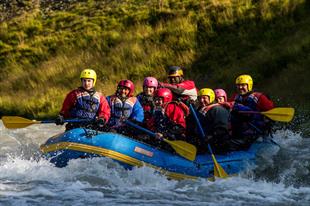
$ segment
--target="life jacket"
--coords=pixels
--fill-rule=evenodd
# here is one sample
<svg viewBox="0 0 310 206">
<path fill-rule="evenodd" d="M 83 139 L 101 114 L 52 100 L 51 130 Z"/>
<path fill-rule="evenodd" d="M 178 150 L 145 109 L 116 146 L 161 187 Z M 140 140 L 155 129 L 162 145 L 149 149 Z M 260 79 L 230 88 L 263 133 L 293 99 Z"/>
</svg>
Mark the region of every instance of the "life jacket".
<svg viewBox="0 0 310 206">
<path fill-rule="evenodd" d="M 239 94 L 235 97 L 235 103 L 239 103 L 246 106 L 251 108 L 252 109 L 254 110 L 252 111 L 257 111 L 257 106 L 259 99 L 262 94 L 263 93 L 255 92 L 251 92 L 249 95 L 245 96 L 243 96 Z"/>
<path fill-rule="evenodd" d="M 155 107 L 154 110 L 152 118 L 153 122 L 151 120 L 150 123 L 152 124 L 147 124 L 147 128 L 150 128 L 152 131 L 157 132 L 163 133 L 163 134 L 171 139 L 182 139 L 182 141 L 185 137 L 186 129 L 186 119 L 185 119 L 189 114 L 189 108 L 182 102 L 177 102 L 173 101 L 167 103 L 161 107 Z"/>
<path fill-rule="evenodd" d="M 267 123 L 266 125 L 266 120 L 263 115 L 259 114 L 251 114 L 249 115 L 243 114 L 239 115 L 232 115 L 231 118 L 232 127 L 234 136 L 242 137 L 246 137 L 244 139 L 248 138 L 249 140 L 247 141 L 253 141 L 260 135 L 266 131 Z M 244 105 L 254 111 L 259 111 L 257 107 L 260 96 L 261 97 L 262 93 L 257 92 L 253 92 L 246 96 L 243 96 L 239 94 L 235 97 L 235 103 Z"/>
<path fill-rule="evenodd" d="M 74 108 L 73 107 L 70 111 L 70 116 L 73 118 L 78 118 L 93 119 L 95 118 L 99 108 L 100 102 L 100 94 L 94 90 L 90 92 L 80 88 L 79 89 L 76 94 L 76 102 Z"/>
<path fill-rule="evenodd" d="M 183 102 L 173 101 L 168 103 L 164 106 L 164 111 L 165 115 L 169 118 L 169 120 L 176 124 L 178 124 L 185 128 L 186 128 L 186 122 L 185 118 L 189 115 L 189 108 Z"/>
<path fill-rule="evenodd" d="M 134 106 L 137 100 L 137 98 L 135 97 L 129 97 L 122 101 L 122 100 L 115 95 L 112 95 L 107 98 L 109 105 L 111 109 L 111 114 L 110 123 L 108 123 L 112 126 L 113 125 L 119 124 L 119 119 L 122 117 L 128 118 L 131 116 L 133 109 Z"/>
</svg>

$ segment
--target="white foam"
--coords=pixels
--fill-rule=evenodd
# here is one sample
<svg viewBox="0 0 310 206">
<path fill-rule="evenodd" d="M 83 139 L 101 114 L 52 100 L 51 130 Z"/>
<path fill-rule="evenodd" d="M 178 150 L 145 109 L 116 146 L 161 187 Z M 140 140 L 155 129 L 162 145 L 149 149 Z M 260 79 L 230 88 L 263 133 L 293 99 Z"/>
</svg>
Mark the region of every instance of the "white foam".
<svg viewBox="0 0 310 206">
<path fill-rule="evenodd" d="M 171 204 L 180 205 L 258 205 L 310 205 L 309 170 L 310 157 L 309 152 L 310 141 L 299 134 L 288 130 L 280 130 L 275 133 L 274 139 L 281 147 L 280 151 L 267 150 L 263 157 L 263 161 L 259 161 L 255 171 L 249 170 L 236 177 L 225 179 L 217 179 L 214 183 L 204 179 L 179 181 L 169 180 L 164 176 L 147 167 L 135 168 L 129 172 L 117 163 L 107 158 L 79 159 L 70 161 L 66 168 L 57 168 L 48 161 L 38 156 L 39 145 L 49 137 L 60 132 L 64 129 L 53 125 L 35 125 L 21 130 L 8 130 L 1 128 L 1 138 L 5 140 L 0 145 L 6 151 L 2 151 L 0 162 L 0 204 L 25 205 L 33 204 L 39 206 L 43 201 L 45 205 L 97 205 L 101 204 L 110 205 L 167 205 Z M 257 172 L 261 168 L 261 173 Z"/>
</svg>

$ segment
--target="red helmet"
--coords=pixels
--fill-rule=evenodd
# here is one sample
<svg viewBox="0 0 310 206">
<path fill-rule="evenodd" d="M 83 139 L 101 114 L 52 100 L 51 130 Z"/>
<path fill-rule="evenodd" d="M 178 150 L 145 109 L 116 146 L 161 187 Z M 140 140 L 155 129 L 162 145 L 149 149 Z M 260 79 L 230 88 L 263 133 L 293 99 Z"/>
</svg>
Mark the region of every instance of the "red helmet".
<svg viewBox="0 0 310 206">
<path fill-rule="evenodd" d="M 158 86 L 158 82 L 156 78 L 152 77 L 147 77 L 144 79 L 143 86 L 144 87 L 153 87 L 157 88 Z"/>
<path fill-rule="evenodd" d="M 130 80 L 122 80 L 118 83 L 118 87 L 122 86 L 123 87 L 127 87 L 130 91 L 128 95 L 129 97 L 133 96 L 134 90 L 134 85 L 132 81 Z"/>
<path fill-rule="evenodd" d="M 156 89 L 155 96 L 156 97 L 162 97 L 163 99 L 163 101 L 164 103 L 171 102 L 173 97 L 172 92 L 167 88 L 161 88 L 157 90 Z"/>
<path fill-rule="evenodd" d="M 220 97 L 224 97 L 225 101 L 227 101 L 227 96 L 226 92 L 222 89 L 216 89 L 214 90 L 216 98 Z"/>
</svg>

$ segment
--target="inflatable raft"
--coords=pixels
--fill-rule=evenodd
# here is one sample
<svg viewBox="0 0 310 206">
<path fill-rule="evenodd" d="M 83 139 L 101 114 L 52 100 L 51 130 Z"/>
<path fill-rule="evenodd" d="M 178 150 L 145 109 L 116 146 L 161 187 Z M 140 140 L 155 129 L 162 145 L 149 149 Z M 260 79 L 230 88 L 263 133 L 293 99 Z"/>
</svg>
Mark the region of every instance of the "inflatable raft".
<svg viewBox="0 0 310 206">
<path fill-rule="evenodd" d="M 187 160 L 177 154 L 165 151 L 123 135 L 115 133 L 109 133 L 80 128 L 78 128 L 60 134 L 50 138 L 40 148 L 44 155 L 53 163 L 58 167 L 63 167 L 67 165 L 70 160 L 80 158 L 103 157 L 110 158 L 118 162 L 127 169 L 134 167 L 146 166 L 151 167 L 173 179 L 193 179 L 198 177 L 205 178 L 213 177 L 214 171 L 214 166 L 212 158 L 209 153 L 197 155 L 194 161 Z M 229 175 L 237 174 L 246 169 L 251 164 L 255 164 L 256 157 L 257 153 L 267 145 L 274 144 L 270 141 L 266 140 L 262 140 L 253 144 L 247 151 L 238 151 L 223 155 L 216 155 L 217 161 Z"/>
</svg>

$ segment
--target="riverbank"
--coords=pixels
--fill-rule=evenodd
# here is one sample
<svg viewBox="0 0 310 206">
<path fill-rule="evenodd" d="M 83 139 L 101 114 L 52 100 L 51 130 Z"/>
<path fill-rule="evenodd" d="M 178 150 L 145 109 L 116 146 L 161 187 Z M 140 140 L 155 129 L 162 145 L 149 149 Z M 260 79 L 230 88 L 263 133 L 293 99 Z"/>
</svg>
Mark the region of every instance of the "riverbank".
<svg viewBox="0 0 310 206">
<path fill-rule="evenodd" d="M 290 106 L 302 108 L 298 113 L 302 113 L 310 108 L 310 85 L 307 78 L 310 74 L 309 66 L 310 40 L 310 7 L 304 0 L 276 1 L 251 1 L 247 0 L 235 1 L 230 0 L 222 1 L 167 0 L 157 1 L 144 0 L 138 1 L 109 1 L 77 0 L 56 2 L 45 0 L 26 0 L 17 2 L 11 1 L 0 4 L 0 81 L 0 115 L 11 114 L 37 118 L 48 118 L 56 115 L 67 92 L 79 85 L 79 74 L 82 69 L 90 67 L 98 72 L 97 89 L 108 95 L 113 94 L 118 80 L 128 78 L 135 82 L 138 94 L 141 89 L 141 83 L 144 77 L 152 75 L 163 81 L 165 77 L 165 68 L 169 65 L 182 65 L 186 67 L 186 76 L 194 80 L 198 87 L 224 88 L 231 94 L 233 90 L 235 77 L 241 73 L 247 73 L 253 75 L 255 87 L 269 94 L 279 106 Z"/>
</svg>

